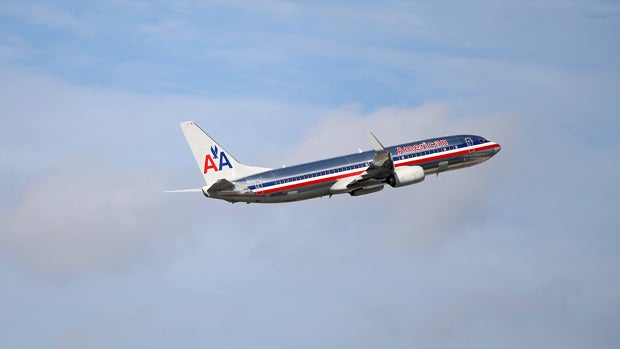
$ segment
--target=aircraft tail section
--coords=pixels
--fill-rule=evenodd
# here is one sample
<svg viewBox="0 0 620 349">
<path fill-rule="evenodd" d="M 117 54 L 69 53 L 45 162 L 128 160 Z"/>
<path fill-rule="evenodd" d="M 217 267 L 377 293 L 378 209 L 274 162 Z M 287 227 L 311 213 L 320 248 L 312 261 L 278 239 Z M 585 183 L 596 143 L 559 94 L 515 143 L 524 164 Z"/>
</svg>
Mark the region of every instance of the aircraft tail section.
<svg viewBox="0 0 620 349">
<path fill-rule="evenodd" d="M 212 185 L 220 179 L 233 180 L 270 170 L 269 168 L 253 167 L 244 165 L 237 161 L 236 159 L 192 121 L 187 121 L 180 124 L 181 128 L 193 154 L 196 162 L 208 186 Z"/>
</svg>

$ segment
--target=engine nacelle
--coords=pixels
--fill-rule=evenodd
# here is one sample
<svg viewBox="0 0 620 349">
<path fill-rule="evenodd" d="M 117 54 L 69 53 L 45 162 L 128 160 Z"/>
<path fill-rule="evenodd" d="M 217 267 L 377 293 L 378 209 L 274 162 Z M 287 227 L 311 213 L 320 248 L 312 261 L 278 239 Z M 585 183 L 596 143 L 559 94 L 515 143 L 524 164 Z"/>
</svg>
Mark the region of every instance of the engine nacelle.
<svg viewBox="0 0 620 349">
<path fill-rule="evenodd" d="M 395 169 L 393 174 L 386 180 L 388 184 L 393 187 L 400 187 L 413 184 L 418 183 L 423 181 L 425 177 L 425 173 L 423 168 L 419 166 L 408 166 L 406 167 L 401 167 Z"/>
</svg>

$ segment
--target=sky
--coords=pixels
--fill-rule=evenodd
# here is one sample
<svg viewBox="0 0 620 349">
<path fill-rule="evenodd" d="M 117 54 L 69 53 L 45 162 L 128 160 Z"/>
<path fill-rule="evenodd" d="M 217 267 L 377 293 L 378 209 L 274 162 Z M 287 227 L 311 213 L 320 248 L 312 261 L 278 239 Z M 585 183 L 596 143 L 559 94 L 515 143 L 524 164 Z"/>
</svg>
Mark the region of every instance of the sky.
<svg viewBox="0 0 620 349">
<path fill-rule="evenodd" d="M 281 1 L 7 1 L 0 2 L 0 348 L 158 348 L 181 347 L 257 348 L 616 348 L 620 342 L 620 267 L 618 147 L 620 84 L 620 4 L 614 1 L 340 1 L 287 2 Z M 177 124 L 193 119 L 242 163 L 273 168 L 370 149 L 367 133 L 370 129 L 386 145 L 450 134 L 479 134 L 502 145 L 502 151 L 485 164 L 428 178 L 420 184 L 359 197 L 339 196 L 278 205 L 230 204 L 191 193 L 169 194 L 163 190 L 202 187 L 202 178 Z"/>
</svg>

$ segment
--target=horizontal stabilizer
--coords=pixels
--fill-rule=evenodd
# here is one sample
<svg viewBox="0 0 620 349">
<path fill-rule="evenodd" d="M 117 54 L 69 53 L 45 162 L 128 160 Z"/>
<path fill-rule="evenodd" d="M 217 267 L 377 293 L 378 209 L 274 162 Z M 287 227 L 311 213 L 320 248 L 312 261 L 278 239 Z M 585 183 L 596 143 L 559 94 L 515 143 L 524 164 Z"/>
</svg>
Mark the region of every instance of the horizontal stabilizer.
<svg viewBox="0 0 620 349">
<path fill-rule="evenodd" d="M 226 190 L 233 190 L 236 186 L 231 182 L 226 179 L 223 178 L 218 180 L 212 185 L 207 189 L 207 193 L 210 195 Z"/>
<path fill-rule="evenodd" d="M 166 193 L 175 193 L 192 192 L 202 192 L 202 189 L 200 188 L 193 188 L 191 189 L 185 189 L 175 190 L 171 190 L 163 191 Z"/>
</svg>

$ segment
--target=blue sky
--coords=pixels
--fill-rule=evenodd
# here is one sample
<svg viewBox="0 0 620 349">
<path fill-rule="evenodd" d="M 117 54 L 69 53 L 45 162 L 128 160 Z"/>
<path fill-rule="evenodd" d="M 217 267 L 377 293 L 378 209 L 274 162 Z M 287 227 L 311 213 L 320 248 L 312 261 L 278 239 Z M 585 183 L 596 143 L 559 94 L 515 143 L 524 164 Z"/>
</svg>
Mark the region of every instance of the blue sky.
<svg viewBox="0 0 620 349">
<path fill-rule="evenodd" d="M 194 347 L 411 348 L 509 347 L 616 348 L 620 308 L 618 216 L 617 107 L 620 88 L 620 6 L 614 1 L 324 2 L 112 1 L 95 2 L 4 1 L 0 6 L 0 257 L 1 292 L 0 346 L 25 348 Z M 385 145 L 450 133 L 476 133 L 503 144 L 502 152 L 486 164 L 427 179 L 418 185 L 356 198 L 341 196 L 283 205 L 233 205 L 196 196 L 163 194 L 161 190 L 201 186 L 202 180 L 177 124 L 192 118 L 240 160 L 248 164 L 275 167 L 368 149 L 366 131 L 373 130 Z"/>
</svg>

